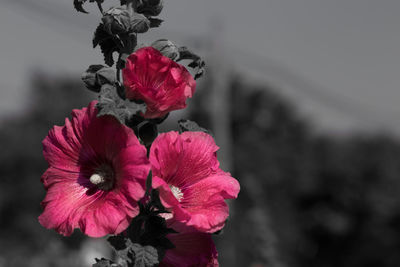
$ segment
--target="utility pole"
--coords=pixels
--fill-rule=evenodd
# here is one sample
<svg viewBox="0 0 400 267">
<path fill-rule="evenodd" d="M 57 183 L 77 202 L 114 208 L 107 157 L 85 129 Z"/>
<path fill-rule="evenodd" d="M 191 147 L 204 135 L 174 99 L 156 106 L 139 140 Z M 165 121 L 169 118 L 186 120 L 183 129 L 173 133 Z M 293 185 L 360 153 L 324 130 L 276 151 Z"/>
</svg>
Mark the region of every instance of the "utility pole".
<svg viewBox="0 0 400 267">
<path fill-rule="evenodd" d="M 209 55 L 206 64 L 210 66 L 211 73 L 209 73 L 212 79 L 211 87 L 208 96 L 208 103 L 210 103 L 209 116 L 211 122 L 212 130 L 215 136 L 216 142 L 220 149 L 218 152 L 218 158 L 221 164 L 221 168 L 224 170 L 234 171 L 232 152 L 232 147 L 231 116 L 230 112 L 231 108 L 231 96 L 229 78 L 231 71 L 229 62 L 229 58 L 225 56 L 224 52 L 223 35 L 223 24 L 219 17 L 210 20 L 210 25 L 211 29 L 209 35 L 210 44 Z M 235 255 L 235 242 L 233 225 L 228 223 L 223 232 L 227 233 L 219 242 L 219 249 L 224 252 L 220 253 L 220 260 L 223 266 L 235 266 L 236 262 Z M 234 208 L 233 203 L 228 203 L 230 210 L 230 219 L 234 214 Z"/>
</svg>

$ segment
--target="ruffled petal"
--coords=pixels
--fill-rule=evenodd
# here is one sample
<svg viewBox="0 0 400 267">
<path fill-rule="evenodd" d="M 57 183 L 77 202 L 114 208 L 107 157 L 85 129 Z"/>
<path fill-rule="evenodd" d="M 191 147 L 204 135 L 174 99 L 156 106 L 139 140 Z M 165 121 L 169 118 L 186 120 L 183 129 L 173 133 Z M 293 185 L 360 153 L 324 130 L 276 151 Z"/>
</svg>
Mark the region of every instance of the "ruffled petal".
<svg viewBox="0 0 400 267">
<path fill-rule="evenodd" d="M 201 231 L 212 233 L 222 229 L 229 214 L 229 208 L 224 199 L 229 199 L 236 198 L 240 190 L 240 186 L 236 179 L 227 174 L 223 175 L 215 175 L 202 180 L 188 187 L 183 190 L 184 197 L 180 205 L 191 214 L 191 219 L 187 222 L 187 226 L 192 226 Z"/>
<path fill-rule="evenodd" d="M 159 189 L 161 202 L 165 207 L 171 211 L 174 219 L 192 229 L 203 232 L 211 233 L 220 230 L 224 225 L 229 213 L 228 205 L 225 203 L 225 199 L 236 198 L 240 190 L 240 186 L 237 180 L 233 178 L 230 174 L 221 170 L 216 155 L 218 148 L 210 135 L 202 132 L 186 132 L 179 134 L 176 132 L 167 132 L 169 133 L 160 134 L 153 143 L 150 153 L 150 161 L 154 177 L 153 184 L 153 188 Z"/>
<path fill-rule="evenodd" d="M 125 89 L 127 98 L 135 100 L 142 100 L 147 104 L 147 109 L 144 118 L 154 118 L 161 117 L 174 110 L 181 109 L 186 107 L 186 99 L 192 97 L 196 86 L 196 82 L 186 68 L 167 57 L 163 56 L 160 52 L 152 47 L 144 47 L 129 56 L 126 63 L 126 67 L 122 71 Z"/>
<path fill-rule="evenodd" d="M 153 173 L 157 176 L 162 178 L 169 184 L 176 186 L 180 188 L 185 187 L 209 176 L 216 172 L 219 168 L 219 164 L 216 155 L 218 148 L 210 135 L 200 132 L 185 132 L 180 135 L 176 132 L 167 132 L 159 135 L 153 143 L 150 153 L 150 160 L 152 167 Z"/>
<path fill-rule="evenodd" d="M 84 212 L 79 220 L 79 226 L 83 233 L 92 237 L 101 237 L 110 234 L 119 234 L 128 227 L 132 218 L 139 214 L 139 209 L 137 204 L 132 202 L 128 205 L 123 205 L 128 203 L 119 196 L 114 193 L 109 193 L 99 204 L 93 205 L 95 209 L 88 209 Z"/>
<path fill-rule="evenodd" d="M 93 237 L 98 237 L 110 234 L 117 234 L 128 227 L 130 220 L 139 213 L 137 203 L 145 194 L 145 181 L 150 169 L 146 148 L 140 144 L 133 131 L 110 116 L 97 117 L 96 101 L 92 101 L 87 108 L 72 111 L 72 121 L 66 119 L 65 126 L 53 128 L 43 142 L 45 159 L 49 162 L 49 167 L 41 178 L 47 192 L 46 196 L 42 203 L 44 210 L 38 220 L 45 228 L 52 228 L 64 235 L 70 235 L 75 228 L 79 228 L 86 234 Z M 97 186 L 90 182 L 90 176 L 99 171 L 105 171 L 110 183 L 110 188 Z"/>
</svg>

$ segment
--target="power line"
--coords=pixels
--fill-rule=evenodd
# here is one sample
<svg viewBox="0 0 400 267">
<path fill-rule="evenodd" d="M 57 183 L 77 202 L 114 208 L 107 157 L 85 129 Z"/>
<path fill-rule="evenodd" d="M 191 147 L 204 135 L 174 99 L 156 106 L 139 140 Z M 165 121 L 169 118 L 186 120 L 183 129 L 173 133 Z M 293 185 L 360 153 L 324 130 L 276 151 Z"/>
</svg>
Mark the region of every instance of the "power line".
<svg viewBox="0 0 400 267">
<path fill-rule="evenodd" d="M 352 100 L 336 94 L 332 90 L 322 89 L 323 87 L 308 79 L 293 72 L 288 68 L 284 67 L 281 63 L 277 63 L 270 59 L 266 59 L 265 57 L 248 53 L 240 49 L 231 48 L 231 54 L 240 55 L 248 60 L 240 59 L 240 62 L 247 62 L 260 73 L 264 74 L 267 73 L 272 78 L 279 79 L 281 84 L 287 82 L 294 85 L 292 91 L 298 91 L 320 103 L 322 103 L 342 113 L 350 114 L 354 117 L 363 122 L 368 122 L 369 124 L 385 126 L 392 126 L 394 117 L 390 119 L 388 115 L 384 115 L 368 106 L 362 104 L 354 100 Z"/>
</svg>

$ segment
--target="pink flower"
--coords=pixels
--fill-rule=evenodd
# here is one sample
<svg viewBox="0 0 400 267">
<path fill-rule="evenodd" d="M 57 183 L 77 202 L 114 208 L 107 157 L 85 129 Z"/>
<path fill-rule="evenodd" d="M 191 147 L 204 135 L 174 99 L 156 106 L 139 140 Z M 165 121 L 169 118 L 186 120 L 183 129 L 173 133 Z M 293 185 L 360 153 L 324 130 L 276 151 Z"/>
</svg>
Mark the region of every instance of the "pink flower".
<svg viewBox="0 0 400 267">
<path fill-rule="evenodd" d="M 186 108 L 186 99 L 192 97 L 195 90 L 196 82 L 186 68 L 170 59 L 164 56 L 157 50 L 152 47 L 144 47 L 129 56 L 126 63 L 126 67 L 122 71 L 126 93 L 126 97 L 133 100 L 143 100 L 147 105 L 147 110 L 143 117 L 148 118 L 155 118 L 162 117 L 171 111 Z"/>
<path fill-rule="evenodd" d="M 146 154 L 146 149 L 139 142 L 133 131 L 110 116 L 97 117 L 96 101 L 92 101 L 88 107 L 81 110 L 72 110 L 72 121 L 66 119 L 64 126 L 54 126 L 43 141 L 43 154 L 50 166 L 41 178 L 47 192 L 46 196 L 42 203 L 44 210 L 38 220 L 45 228 L 53 229 L 66 236 L 71 235 L 75 228 L 80 228 L 82 232 L 91 237 L 99 237 L 109 234 L 117 234 L 127 228 L 132 217 L 138 214 L 137 201 L 141 199 L 144 195 L 145 182 L 150 168 Z"/>
<path fill-rule="evenodd" d="M 219 267 L 218 260 L 217 261 L 218 255 L 215 246 L 210 234 L 197 232 L 191 232 L 187 233 L 168 234 L 167 237 L 175 246 L 175 248 L 167 250 L 165 255 L 162 261 L 159 265 L 161 267 Z"/>
<path fill-rule="evenodd" d="M 218 148 L 210 135 L 202 132 L 186 132 L 179 134 L 176 132 L 167 132 L 169 133 L 160 134 L 152 144 L 150 152 L 150 162 L 152 167 L 153 177 L 152 187 L 159 189 L 161 202 L 164 206 L 171 211 L 174 220 L 194 229 L 203 232 L 211 233 L 220 230 L 224 225 L 229 213 L 228 205 L 225 203 L 225 199 L 229 199 L 236 198 L 240 189 L 239 183 L 230 174 L 225 172 L 220 169 L 216 154 Z"/>
</svg>

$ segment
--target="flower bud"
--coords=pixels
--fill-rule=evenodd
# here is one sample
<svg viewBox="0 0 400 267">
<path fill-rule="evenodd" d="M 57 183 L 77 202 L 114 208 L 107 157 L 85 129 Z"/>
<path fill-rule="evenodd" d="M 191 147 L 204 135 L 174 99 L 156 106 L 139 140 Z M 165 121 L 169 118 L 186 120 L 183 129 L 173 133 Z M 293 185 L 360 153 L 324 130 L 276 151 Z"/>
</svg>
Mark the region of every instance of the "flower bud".
<svg viewBox="0 0 400 267">
<path fill-rule="evenodd" d="M 163 1 L 161 0 L 142 0 L 140 4 L 137 7 L 137 12 L 145 15 L 146 16 L 158 16 L 161 12 L 163 8 Z"/>
<path fill-rule="evenodd" d="M 159 51 L 165 56 L 173 60 L 174 60 L 179 56 L 179 52 L 178 48 L 174 43 L 169 40 L 165 39 L 159 39 L 150 45 Z"/>
<path fill-rule="evenodd" d="M 125 25 L 121 22 L 121 18 L 122 16 L 126 16 L 127 15 L 123 13 L 127 11 L 122 7 L 114 7 L 107 11 L 103 17 L 102 16 L 102 21 L 104 25 L 104 29 L 111 35 L 120 33 L 128 30 L 127 25 Z"/>
<path fill-rule="evenodd" d="M 187 69 L 183 66 L 164 56 L 156 49 L 152 47 L 144 47 L 129 56 L 126 62 L 126 66 L 122 71 L 126 98 L 132 100 L 143 100 L 146 104 L 146 110 L 142 117 L 149 119 L 155 119 L 164 117 L 171 111 L 185 108 L 187 98 L 191 98 L 195 91 L 196 83 Z"/>
<path fill-rule="evenodd" d="M 116 34 L 132 32 L 139 33 L 143 33 L 147 31 L 150 27 L 150 22 L 144 15 L 136 13 L 129 12 L 125 6 L 120 7 L 116 7 L 112 8 L 106 12 L 102 19 L 103 24 L 105 29 L 108 33 L 112 35 Z"/>
<path fill-rule="evenodd" d="M 82 75 L 81 77 L 86 87 L 90 90 L 96 92 L 100 92 L 101 86 L 105 84 L 114 84 L 116 81 L 116 77 L 115 70 L 111 68 L 106 67 L 102 65 L 91 65 Z"/>
</svg>

